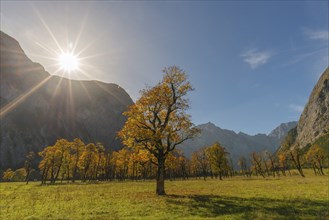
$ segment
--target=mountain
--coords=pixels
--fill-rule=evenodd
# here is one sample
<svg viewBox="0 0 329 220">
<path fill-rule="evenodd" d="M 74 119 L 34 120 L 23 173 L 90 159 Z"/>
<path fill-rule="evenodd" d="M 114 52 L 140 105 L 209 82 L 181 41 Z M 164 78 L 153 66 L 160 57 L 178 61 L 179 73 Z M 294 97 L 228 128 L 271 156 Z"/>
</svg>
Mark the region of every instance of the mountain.
<svg viewBox="0 0 329 220">
<path fill-rule="evenodd" d="M 250 135 L 241 132 L 237 133 L 233 131 L 220 128 L 210 122 L 196 126 L 202 131 L 195 139 L 189 140 L 182 144 L 179 148 L 182 149 L 187 157 L 190 157 L 193 152 L 203 147 L 212 145 L 214 142 L 218 141 L 222 145 L 229 151 L 232 158 L 235 163 L 242 156 L 248 157 L 252 152 L 257 151 L 257 152 L 266 150 L 270 152 L 274 152 L 278 148 L 280 143 L 282 139 L 287 133 L 291 129 L 296 126 L 297 122 L 292 122 L 284 123 L 279 126 L 272 131 L 269 135 L 264 134 Z"/>
<path fill-rule="evenodd" d="M 27 57 L 17 41 L 3 32 L 0 32 L 0 50 L 1 54 L 0 65 L 0 103 L 1 107 L 0 152 L 0 170 L 9 167 L 16 168 L 22 166 L 26 153 L 30 151 L 37 152 L 49 145 L 53 145 L 57 139 L 62 138 L 72 139 L 77 137 L 86 142 L 101 142 L 108 148 L 117 149 L 121 147 L 120 141 L 115 138 L 116 134 L 122 127 L 126 119 L 122 114 L 133 101 L 123 88 L 115 84 L 111 84 L 95 81 L 84 81 L 72 80 L 57 76 L 51 75 L 39 64 L 33 62 Z"/>
<path fill-rule="evenodd" d="M 271 132 L 270 133 L 268 136 L 270 137 L 274 137 L 278 139 L 280 143 L 283 139 L 284 139 L 288 132 L 297 125 L 297 122 L 295 121 L 292 122 L 284 123 L 281 124 Z"/>
<path fill-rule="evenodd" d="M 283 141 L 279 150 L 286 150 L 290 148 L 303 148 L 307 147 L 317 141 L 321 141 L 324 139 L 323 141 L 328 141 L 329 135 L 329 67 L 327 67 L 315 86 L 312 91 L 307 104 L 304 109 L 298 122 L 297 126 Z M 325 147 L 329 148 L 329 146 Z"/>
</svg>

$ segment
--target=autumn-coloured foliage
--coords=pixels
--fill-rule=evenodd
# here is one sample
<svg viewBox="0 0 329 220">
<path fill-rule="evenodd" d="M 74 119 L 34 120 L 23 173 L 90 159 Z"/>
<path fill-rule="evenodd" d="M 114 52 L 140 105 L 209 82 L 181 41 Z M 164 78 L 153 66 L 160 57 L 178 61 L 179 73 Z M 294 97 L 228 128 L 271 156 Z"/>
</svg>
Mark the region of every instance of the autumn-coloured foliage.
<svg viewBox="0 0 329 220">
<path fill-rule="evenodd" d="M 9 169 L 6 170 L 3 174 L 3 175 L 2 179 L 6 181 L 11 181 L 14 175 L 14 171 L 13 170 L 9 168 Z"/>
<path fill-rule="evenodd" d="M 193 90 L 191 85 L 184 71 L 176 66 L 174 66 L 163 69 L 164 75 L 162 81 L 155 86 L 141 91 L 141 98 L 123 114 L 128 117 L 123 129 L 118 133 L 125 145 L 132 148 L 142 148 L 146 150 L 156 158 L 154 162 L 158 168 L 157 173 L 157 183 L 156 192 L 159 196 L 165 194 L 164 184 L 165 172 L 165 162 L 170 152 L 174 151 L 177 145 L 181 144 L 186 140 L 193 137 L 197 131 L 193 126 L 189 115 L 185 113 L 189 106 L 187 96 L 188 93 Z"/>
<path fill-rule="evenodd" d="M 207 153 L 209 160 L 212 173 L 216 176 L 220 176 L 219 177 L 221 181 L 224 174 L 225 175 L 228 171 L 229 170 L 228 155 L 229 154 L 224 147 L 223 147 L 217 142 L 215 143 L 207 149 Z"/>
<path fill-rule="evenodd" d="M 84 182 L 105 181 L 117 180 L 121 181 L 130 180 L 138 181 L 139 180 L 156 179 L 158 170 L 157 159 L 151 152 L 141 146 L 131 147 L 125 147 L 117 151 L 106 150 L 104 146 L 100 143 L 92 143 L 86 144 L 77 138 L 72 141 L 61 139 L 56 142 L 53 146 L 49 146 L 39 153 L 41 160 L 38 166 L 39 172 L 31 165 L 35 163 L 36 156 L 34 152 L 29 152 L 26 157 L 26 161 L 24 167 L 16 170 L 8 169 L 2 174 L 2 180 L 7 181 L 25 181 L 41 179 L 42 184 L 49 183 L 53 184 L 59 181 L 75 182 L 75 180 L 80 180 Z M 165 166 L 165 178 L 170 180 L 196 178 L 203 178 L 205 181 L 208 177 L 221 179 L 238 175 L 242 175 L 249 178 L 252 175 L 267 177 L 284 175 L 285 177 L 287 172 L 291 176 L 291 167 L 298 165 L 298 159 L 301 167 L 312 167 L 315 175 L 324 175 L 323 167 L 325 167 L 326 152 L 316 144 L 312 145 L 302 158 L 299 151 L 285 153 L 271 154 L 268 152 L 255 152 L 251 154 L 249 160 L 242 156 L 236 164 L 240 166 L 240 171 L 233 171 L 233 165 L 230 161 L 229 152 L 217 142 L 212 145 L 193 152 L 190 159 L 184 156 L 183 152 L 177 148 L 166 155 Z"/>
<path fill-rule="evenodd" d="M 307 153 L 306 153 L 305 157 L 308 162 L 311 163 L 315 174 L 324 175 L 323 168 L 323 161 L 325 158 L 325 150 L 317 145 L 316 144 L 312 146 L 311 146 Z"/>
</svg>

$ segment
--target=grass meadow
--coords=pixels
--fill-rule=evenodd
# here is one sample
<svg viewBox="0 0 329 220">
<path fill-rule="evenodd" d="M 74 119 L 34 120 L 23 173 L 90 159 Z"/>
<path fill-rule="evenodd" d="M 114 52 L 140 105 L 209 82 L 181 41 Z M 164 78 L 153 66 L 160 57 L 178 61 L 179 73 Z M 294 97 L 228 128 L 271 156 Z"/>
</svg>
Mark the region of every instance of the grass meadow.
<svg viewBox="0 0 329 220">
<path fill-rule="evenodd" d="M 41 186 L 39 182 L 32 182 L 27 185 L 21 182 L 13 183 L 0 183 L 0 219 L 329 219 L 329 177 L 327 171 L 325 176 L 315 176 L 309 171 L 304 179 L 296 174 L 291 177 L 264 178 L 258 177 L 236 177 L 222 180 L 210 179 L 206 181 L 193 179 L 186 180 L 166 181 L 166 196 L 155 196 L 155 181 L 139 181 L 111 182 L 91 184 L 78 183 L 72 184 L 61 184 Z"/>
</svg>

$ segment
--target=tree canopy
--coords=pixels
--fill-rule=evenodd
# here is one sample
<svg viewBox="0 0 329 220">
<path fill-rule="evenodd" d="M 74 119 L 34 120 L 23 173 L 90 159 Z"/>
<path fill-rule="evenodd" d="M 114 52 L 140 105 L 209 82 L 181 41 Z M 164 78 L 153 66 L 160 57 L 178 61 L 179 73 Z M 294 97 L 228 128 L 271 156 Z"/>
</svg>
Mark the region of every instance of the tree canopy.
<svg viewBox="0 0 329 220">
<path fill-rule="evenodd" d="M 122 139 L 124 144 L 129 147 L 141 147 L 149 151 L 156 159 L 155 163 L 158 167 L 157 184 L 157 195 L 165 194 L 164 187 L 164 179 L 165 161 L 169 153 L 173 151 L 176 146 L 193 137 L 198 132 L 191 121 L 191 117 L 185 112 L 189 107 L 189 102 L 187 98 L 188 93 L 193 90 L 192 86 L 188 80 L 185 72 L 178 67 L 174 66 L 163 69 L 164 74 L 163 78 L 158 84 L 153 87 L 145 89 L 141 91 L 141 98 L 123 114 L 128 117 L 123 129 L 118 133 Z"/>
</svg>

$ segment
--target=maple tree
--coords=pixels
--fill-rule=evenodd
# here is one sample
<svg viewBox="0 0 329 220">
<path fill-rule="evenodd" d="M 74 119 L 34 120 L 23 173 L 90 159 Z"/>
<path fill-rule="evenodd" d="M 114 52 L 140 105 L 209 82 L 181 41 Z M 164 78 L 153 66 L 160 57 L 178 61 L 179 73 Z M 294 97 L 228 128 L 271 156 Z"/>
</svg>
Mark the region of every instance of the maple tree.
<svg viewBox="0 0 329 220">
<path fill-rule="evenodd" d="M 305 156 L 307 161 L 311 163 L 315 174 L 317 174 L 324 175 L 323 168 L 323 164 L 322 166 L 323 161 L 325 158 L 325 150 L 315 144 L 316 145 L 312 145 L 308 151 Z"/>
<path fill-rule="evenodd" d="M 197 129 L 193 127 L 190 117 L 186 112 L 189 107 L 188 99 L 186 97 L 189 92 L 193 90 L 191 85 L 187 78 L 186 73 L 181 69 L 175 66 L 163 69 L 164 75 L 162 80 L 155 86 L 141 91 L 141 97 L 123 114 L 128 117 L 123 129 L 118 133 L 122 139 L 124 144 L 129 147 L 141 147 L 149 151 L 156 159 L 157 172 L 156 183 L 156 194 L 161 195 L 165 194 L 164 182 L 165 178 L 165 162 L 168 154 L 174 150 L 176 146 L 191 138 L 197 133 Z"/>
<path fill-rule="evenodd" d="M 219 176 L 220 180 L 222 180 L 222 177 L 225 171 L 226 172 L 228 170 L 229 166 L 227 157 L 228 153 L 225 148 L 221 146 L 218 142 L 215 142 L 214 144 L 207 148 L 207 152 L 211 168 L 213 173 L 217 176 Z"/>
</svg>

